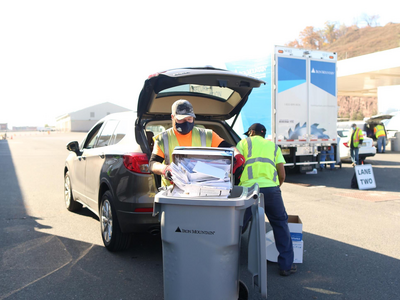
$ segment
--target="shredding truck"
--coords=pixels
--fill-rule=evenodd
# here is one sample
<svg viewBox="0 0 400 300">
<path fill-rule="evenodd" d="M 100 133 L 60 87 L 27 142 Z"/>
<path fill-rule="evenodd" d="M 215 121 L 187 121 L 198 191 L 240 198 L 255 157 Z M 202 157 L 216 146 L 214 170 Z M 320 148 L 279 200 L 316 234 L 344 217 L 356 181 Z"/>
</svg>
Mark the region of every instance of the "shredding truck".
<svg viewBox="0 0 400 300">
<path fill-rule="evenodd" d="M 334 163 L 339 161 L 337 153 L 337 88 L 336 71 L 337 53 L 331 52 L 275 46 L 273 53 L 262 58 L 225 63 L 227 69 L 263 80 L 266 84 L 252 91 L 245 105 L 236 119 L 232 121 L 232 126 L 238 134 L 245 132 L 252 123 L 262 123 L 267 129 L 267 138 L 273 141 L 280 146 L 286 162 L 285 166 L 295 168 L 302 173 L 313 170 L 321 164 Z M 334 157 L 326 156 L 325 151 L 333 153 Z"/>
</svg>

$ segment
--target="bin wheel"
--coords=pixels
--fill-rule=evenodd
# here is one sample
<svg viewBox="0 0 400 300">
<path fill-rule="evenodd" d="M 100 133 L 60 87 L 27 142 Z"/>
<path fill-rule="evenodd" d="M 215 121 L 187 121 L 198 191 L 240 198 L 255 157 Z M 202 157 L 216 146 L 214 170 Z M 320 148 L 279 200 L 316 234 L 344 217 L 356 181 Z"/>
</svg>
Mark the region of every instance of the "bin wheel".
<svg viewBox="0 0 400 300">
<path fill-rule="evenodd" d="M 239 280 L 239 296 L 238 300 L 248 300 L 249 292 L 247 287 L 243 282 Z"/>
</svg>

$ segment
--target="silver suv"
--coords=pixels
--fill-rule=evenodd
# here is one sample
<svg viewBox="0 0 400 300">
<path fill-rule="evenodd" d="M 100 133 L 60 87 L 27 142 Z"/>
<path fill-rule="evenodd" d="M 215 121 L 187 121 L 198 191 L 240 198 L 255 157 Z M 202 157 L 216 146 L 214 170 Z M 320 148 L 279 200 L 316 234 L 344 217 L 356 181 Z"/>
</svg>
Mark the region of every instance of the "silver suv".
<svg viewBox="0 0 400 300">
<path fill-rule="evenodd" d="M 150 173 L 148 162 L 153 148 L 153 136 L 171 127 L 171 107 L 173 102 L 182 98 L 191 101 L 196 115 L 195 126 L 211 129 L 234 146 L 241 139 L 233 130 L 234 121 L 230 125 L 225 121 L 238 115 L 253 88 L 259 87 L 263 82 L 257 79 L 224 70 L 208 67 L 206 68 L 190 68 L 169 70 L 150 76 L 145 82 L 138 100 L 137 112 L 128 112 L 109 115 L 95 124 L 80 144 L 74 140 L 66 146 L 70 153 L 66 160 L 64 170 L 64 183 L 65 203 L 68 210 L 75 211 L 85 205 L 99 217 L 102 238 L 106 248 L 112 252 L 128 248 L 133 238 L 132 233 L 137 232 L 157 233 L 159 229 L 158 219 L 152 216 L 154 196 L 160 186 L 160 177 Z"/>
</svg>

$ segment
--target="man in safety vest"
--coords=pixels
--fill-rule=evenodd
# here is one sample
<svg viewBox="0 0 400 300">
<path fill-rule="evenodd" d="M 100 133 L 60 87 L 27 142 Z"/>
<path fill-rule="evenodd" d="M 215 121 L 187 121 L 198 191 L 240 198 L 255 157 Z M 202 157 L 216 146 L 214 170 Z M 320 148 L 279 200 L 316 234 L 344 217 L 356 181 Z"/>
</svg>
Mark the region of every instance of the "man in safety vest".
<svg viewBox="0 0 400 300">
<path fill-rule="evenodd" d="M 288 217 L 286 212 L 281 194 L 280 186 L 282 185 L 285 179 L 285 172 L 284 165 L 285 161 L 280 148 L 274 143 L 265 139 L 266 129 L 261 123 L 254 123 L 245 134 L 248 138 L 241 140 L 237 145 L 237 149 L 242 153 L 245 158 L 245 165 L 241 176 L 239 185 L 249 187 L 256 183 L 260 186 L 260 193 L 264 193 L 264 201 L 265 213 L 272 227 L 277 249 L 279 253 L 278 262 L 280 275 L 284 276 L 288 276 L 292 273 L 296 272 L 297 268 L 293 263 L 294 255 L 292 241 L 288 225 Z M 250 211 L 248 208 L 245 213 L 244 222 L 244 227 L 248 223 L 250 216 Z"/>
<path fill-rule="evenodd" d="M 350 153 L 352 162 L 352 166 L 358 165 L 360 164 L 359 159 L 359 146 L 360 148 L 363 142 L 363 134 L 361 129 L 357 127 L 357 126 L 354 122 L 352 125 L 352 130 L 350 142 Z"/>
<path fill-rule="evenodd" d="M 150 161 L 150 170 L 155 174 L 162 175 L 162 185 L 165 186 L 171 185 L 172 181 L 171 171 L 169 166 L 172 161 L 172 154 L 175 147 L 180 146 L 211 147 L 233 147 L 212 130 L 194 127 L 194 122 L 195 116 L 192 104 L 186 100 L 182 99 L 174 102 L 172 106 L 172 112 L 171 117 L 173 126 L 167 130 L 154 137 L 154 146 Z M 244 157 L 234 147 L 234 162 L 233 172 L 237 178 L 243 169 Z"/>
<path fill-rule="evenodd" d="M 386 139 L 386 132 L 384 127 L 382 123 L 379 124 L 374 127 L 374 133 L 377 139 L 377 146 L 378 153 L 385 153 Z"/>
</svg>

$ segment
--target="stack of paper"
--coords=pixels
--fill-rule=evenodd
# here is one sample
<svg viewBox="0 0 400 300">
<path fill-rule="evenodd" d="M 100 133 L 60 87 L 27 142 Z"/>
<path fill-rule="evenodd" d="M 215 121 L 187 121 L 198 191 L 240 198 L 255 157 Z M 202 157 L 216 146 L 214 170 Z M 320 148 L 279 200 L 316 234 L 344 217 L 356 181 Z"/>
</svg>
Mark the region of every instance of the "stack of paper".
<svg viewBox="0 0 400 300">
<path fill-rule="evenodd" d="M 173 181 L 177 188 L 178 189 L 174 189 L 174 194 L 182 196 L 221 196 L 226 197 L 229 195 L 231 187 L 230 173 L 230 165 L 226 161 L 220 160 L 195 159 L 189 158 L 183 158 L 176 164 L 171 162 L 172 176 Z"/>
</svg>

